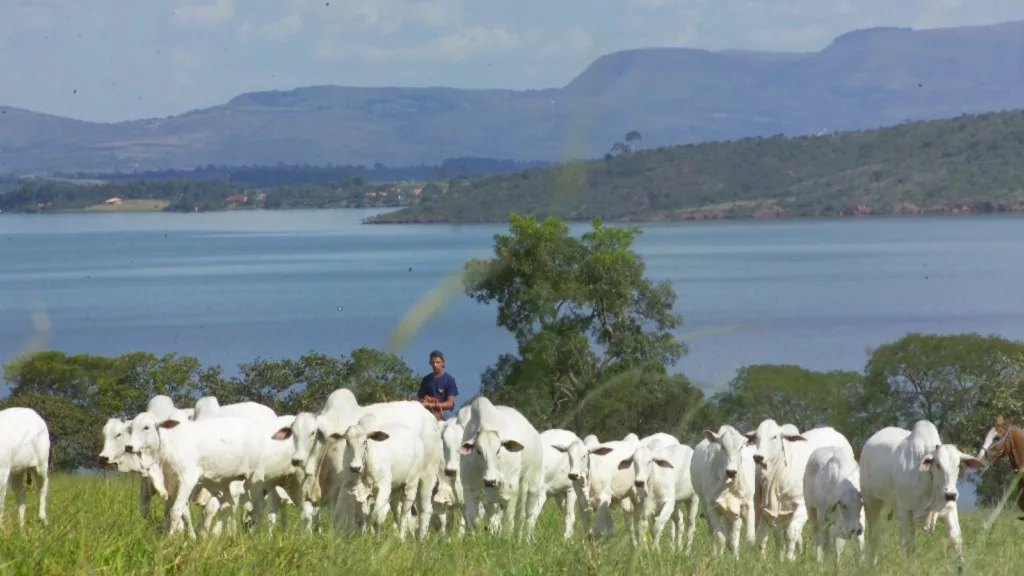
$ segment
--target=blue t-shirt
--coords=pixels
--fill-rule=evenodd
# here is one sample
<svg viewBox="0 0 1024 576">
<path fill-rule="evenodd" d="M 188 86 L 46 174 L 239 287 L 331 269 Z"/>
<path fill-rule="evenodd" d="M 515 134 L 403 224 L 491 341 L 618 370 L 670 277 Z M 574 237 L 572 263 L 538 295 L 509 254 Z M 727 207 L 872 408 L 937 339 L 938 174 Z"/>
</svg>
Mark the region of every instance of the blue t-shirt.
<svg viewBox="0 0 1024 576">
<path fill-rule="evenodd" d="M 445 372 L 439 376 L 435 376 L 432 372 L 422 379 L 417 396 L 421 400 L 427 396 L 431 396 L 439 402 L 444 402 L 450 397 L 457 397 L 458 391 L 455 379 L 449 373 Z"/>
</svg>

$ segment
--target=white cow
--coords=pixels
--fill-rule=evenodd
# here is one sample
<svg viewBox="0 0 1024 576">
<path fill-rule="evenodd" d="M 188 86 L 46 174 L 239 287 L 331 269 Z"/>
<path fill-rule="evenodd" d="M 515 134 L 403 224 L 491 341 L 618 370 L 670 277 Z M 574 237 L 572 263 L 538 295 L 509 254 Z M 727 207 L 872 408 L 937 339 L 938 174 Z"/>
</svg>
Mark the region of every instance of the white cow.
<svg viewBox="0 0 1024 576">
<path fill-rule="evenodd" d="M 639 443 L 649 448 L 654 448 L 658 446 L 662 446 L 677 445 L 681 444 L 677 438 L 667 433 L 657 432 L 639 440 Z"/>
<path fill-rule="evenodd" d="M 204 418 L 226 416 L 238 417 L 257 423 L 269 422 L 277 418 L 277 414 L 268 406 L 255 402 L 240 402 L 221 406 L 216 396 L 207 396 L 197 400 L 191 419 L 197 421 Z"/>
<path fill-rule="evenodd" d="M 49 482 L 50 439 L 47 425 L 37 412 L 30 408 L 12 407 L 0 411 L 0 527 L 3 521 L 4 501 L 9 481 L 15 495 L 18 511 L 19 527 L 23 528 L 25 524 L 27 501 L 27 485 L 31 484 L 33 478 L 40 483 L 38 518 L 44 525 L 48 523 L 46 511 Z"/>
<path fill-rule="evenodd" d="M 547 497 L 553 497 L 563 514 L 563 538 L 568 539 L 572 537 L 577 509 L 583 501 L 584 473 L 587 468 L 589 450 L 575 433 L 562 429 L 550 429 L 539 434 L 543 445 L 544 481 L 545 490 L 541 493 L 541 508 Z"/>
<path fill-rule="evenodd" d="M 802 545 L 802 529 L 808 518 L 803 492 L 805 471 L 811 452 L 818 447 L 832 446 L 852 451 L 850 444 L 842 434 L 830 427 L 815 428 L 800 434 L 794 425 L 779 426 L 773 419 L 766 419 L 753 431 L 746 434 L 748 440 L 757 446 L 753 458 L 756 465 L 759 498 L 757 537 L 760 554 L 764 557 L 769 531 L 773 533 L 780 546 L 780 555 L 789 561 L 795 559 L 797 548 Z"/>
<path fill-rule="evenodd" d="M 475 525 L 477 514 L 476 505 L 486 493 L 488 503 L 496 501 L 502 509 L 503 532 L 510 535 L 517 527 L 519 536 L 532 541 L 535 523 L 540 512 L 541 493 L 544 489 L 543 447 L 539 433 L 521 413 L 510 407 L 493 405 L 486 397 L 479 396 L 471 404 L 471 416 L 465 430 L 460 452 L 465 457 L 461 459 L 468 524 Z M 488 506 L 493 515 L 493 506 Z"/>
<path fill-rule="evenodd" d="M 597 436 L 593 434 L 590 434 L 583 438 L 584 445 L 589 448 L 595 446 L 600 443 L 600 442 Z"/>
<path fill-rule="evenodd" d="M 623 462 L 633 466 L 638 502 L 634 522 L 638 535 L 645 538 L 647 525 L 653 517 L 651 531 L 654 547 L 658 549 L 662 530 L 671 518 L 670 534 L 676 551 L 683 551 L 683 537 L 685 528 L 685 550 L 688 555 L 691 551 L 699 500 L 694 490 L 690 474 L 693 449 L 678 442 L 672 443 L 655 439 L 649 443 L 655 446 L 641 445 L 630 458 Z M 688 510 L 687 520 L 683 519 L 683 508 Z"/>
<path fill-rule="evenodd" d="M 811 454 L 806 467 L 803 482 L 805 503 L 815 539 L 816 561 L 822 563 L 824 543 L 829 532 L 833 534 L 837 562 L 840 557 L 846 540 L 856 538 L 860 557 L 864 552 L 864 532 L 865 518 L 860 489 L 860 475 L 859 466 L 851 449 L 827 446 L 815 449 Z"/>
<path fill-rule="evenodd" d="M 457 527 L 456 535 L 462 537 L 465 532 L 464 498 L 462 481 L 460 473 L 460 448 L 464 431 L 456 418 L 451 418 L 440 423 L 443 453 L 443 457 L 438 476 L 438 490 L 434 498 L 435 508 L 435 516 L 438 520 L 441 533 L 446 533 L 448 529 L 448 517 L 451 516 Z"/>
<path fill-rule="evenodd" d="M 704 506 L 709 528 L 713 539 L 713 551 L 720 556 L 726 543 L 734 555 L 738 559 L 741 525 L 745 525 L 745 540 L 750 544 L 754 543 L 755 514 L 754 503 L 756 475 L 753 457 L 754 447 L 747 444 L 747 439 L 732 426 L 722 425 L 716 433 L 709 430 L 702 431 L 703 438 L 694 449 L 690 470 L 694 490 Z"/>
<path fill-rule="evenodd" d="M 351 493 L 357 479 L 348 469 L 343 435 L 347 429 L 368 414 L 375 414 L 378 425 L 404 424 L 414 430 L 423 439 L 426 459 L 436 469 L 441 461 L 443 449 L 436 417 L 420 403 L 415 401 L 384 402 L 360 407 L 350 389 L 342 388 L 332 392 L 320 414 L 298 413 L 291 427 L 281 429 L 272 438 L 278 441 L 291 441 L 293 446 L 292 464 L 301 470 L 306 479 L 303 485 L 303 496 L 313 502 L 321 499 L 330 511 L 334 526 L 338 529 L 347 530 L 354 520 L 358 526 L 364 520 Z M 432 514 L 432 501 L 425 510 L 416 509 L 429 521 Z M 314 496 L 317 491 L 321 494 L 319 499 Z"/>
<path fill-rule="evenodd" d="M 914 541 L 914 524 L 924 522 L 931 513 L 945 520 L 949 528 L 949 536 L 959 562 L 963 562 L 961 529 L 959 524 L 957 504 L 958 496 L 957 484 L 961 464 L 976 469 L 983 469 L 983 463 L 973 456 L 961 453 L 955 445 L 942 443 L 937 428 L 930 422 L 922 420 L 915 423 L 912 431 L 894 427 L 886 427 L 872 435 L 863 446 L 860 462 L 860 480 L 867 524 L 868 547 L 873 563 L 875 558 L 879 520 L 884 509 L 894 510 L 901 523 L 904 554 L 908 555 Z"/>
<path fill-rule="evenodd" d="M 117 418 L 109 418 L 102 429 L 103 447 L 98 458 L 102 465 L 115 465 L 119 472 L 139 474 L 140 510 L 144 518 L 149 518 L 151 496 L 154 492 L 164 498 L 169 498 L 165 484 L 161 467 L 155 461 L 150 461 L 148 467 L 144 467 L 142 458 L 138 454 L 125 452 L 125 447 L 128 442 L 129 430 L 129 423 Z M 190 514 L 184 514 L 183 520 L 190 536 L 194 536 L 195 533 Z M 201 506 L 207 506 L 210 495 L 204 489 Z M 165 518 L 165 528 L 169 528 L 169 518 Z"/>
<path fill-rule="evenodd" d="M 311 504 L 305 501 L 302 494 L 302 482 L 304 478 L 299 470 L 292 466 L 291 459 L 293 451 L 289 443 L 271 441 L 273 437 L 280 429 L 292 426 L 296 416 L 286 415 L 277 417 L 273 420 L 258 425 L 266 442 L 265 450 L 262 456 L 266 493 L 269 506 L 268 523 L 271 530 L 278 519 L 279 506 L 283 501 L 302 506 L 300 518 L 306 528 L 311 528 L 314 511 Z M 286 528 L 286 514 L 282 513 L 279 519 L 282 528 Z"/>
<path fill-rule="evenodd" d="M 639 439 L 632 435 L 634 439 L 605 442 L 589 447 L 589 464 L 587 471 L 588 482 L 584 494 L 584 507 L 588 514 L 596 516 L 593 531 L 595 537 L 610 535 L 612 528 L 610 509 L 614 504 L 622 509 L 627 530 L 632 542 L 636 542 L 636 532 L 633 522 L 633 514 L 637 504 L 637 497 L 635 485 L 635 473 L 632 466 L 626 462 L 634 453 L 639 446 Z"/>
<path fill-rule="evenodd" d="M 432 492 L 436 481 L 436 463 L 426 461 L 424 441 L 418 431 L 400 423 L 380 424 L 372 413 L 363 416 L 356 424 L 349 426 L 342 436 L 346 443 L 346 457 L 351 472 L 359 477 L 373 496 L 373 506 L 370 520 L 373 528 L 379 532 L 385 522 L 390 502 L 399 531 L 399 538 L 404 539 L 412 518 L 412 507 L 416 503 L 420 522 L 418 537 L 425 537 L 429 528 Z M 401 492 L 393 492 L 401 487 Z M 392 503 L 392 493 L 396 496 Z"/>
<path fill-rule="evenodd" d="M 254 423 L 262 430 L 264 426 L 270 426 L 276 421 L 277 415 L 271 408 L 259 403 L 249 401 L 229 404 L 221 406 L 216 396 L 205 396 L 198 400 L 190 416 L 186 409 L 178 409 L 177 414 L 184 414 L 192 421 L 224 417 L 238 417 Z M 274 482 L 274 489 L 265 496 L 269 503 L 271 523 L 271 530 L 283 497 L 290 503 L 291 499 L 282 485 Z M 235 481 L 229 487 L 234 499 L 240 502 L 244 516 L 250 516 L 254 505 L 249 501 L 249 495 L 242 481 Z M 219 501 L 225 495 L 210 495 L 204 507 L 203 516 L 203 524 L 206 529 L 210 529 L 211 523 L 220 505 Z M 220 521 L 213 528 L 213 533 L 219 533 L 221 529 Z M 309 521 L 304 514 L 303 519 Z M 280 519 L 285 520 L 283 514 Z"/>
<path fill-rule="evenodd" d="M 265 441 L 257 425 L 247 420 L 234 417 L 223 417 L 192 421 L 178 414 L 159 422 L 152 413 L 144 412 L 135 417 L 129 425 L 129 440 L 125 447 L 126 451 L 140 454 L 145 468 L 149 459 L 154 459 L 161 466 L 169 494 L 167 515 L 170 519 L 169 532 L 174 533 L 183 529 L 182 516 L 188 513 L 187 507 L 188 499 L 197 485 L 204 485 L 213 494 L 222 494 L 235 509 L 238 503 L 229 488 L 231 482 L 241 478 L 245 480 L 257 525 L 261 522 L 263 510 L 264 473 L 262 463 Z"/>
</svg>

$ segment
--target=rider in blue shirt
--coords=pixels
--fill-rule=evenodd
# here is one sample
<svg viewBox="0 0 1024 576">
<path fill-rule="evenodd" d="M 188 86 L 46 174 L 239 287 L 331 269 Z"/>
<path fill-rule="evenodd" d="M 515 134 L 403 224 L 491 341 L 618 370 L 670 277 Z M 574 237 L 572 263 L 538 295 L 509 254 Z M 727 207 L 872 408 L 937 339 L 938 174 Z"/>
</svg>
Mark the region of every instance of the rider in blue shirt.
<svg viewBox="0 0 1024 576">
<path fill-rule="evenodd" d="M 435 350 L 430 353 L 429 362 L 433 372 L 425 376 L 421 382 L 417 397 L 431 412 L 437 414 L 436 407 L 438 403 L 443 411 L 450 411 L 454 410 L 455 401 L 458 391 L 455 379 L 449 374 L 445 372 L 445 361 L 442 352 Z M 437 403 L 427 400 L 427 396 L 433 398 Z M 439 417 L 443 419 L 443 412 Z"/>
</svg>

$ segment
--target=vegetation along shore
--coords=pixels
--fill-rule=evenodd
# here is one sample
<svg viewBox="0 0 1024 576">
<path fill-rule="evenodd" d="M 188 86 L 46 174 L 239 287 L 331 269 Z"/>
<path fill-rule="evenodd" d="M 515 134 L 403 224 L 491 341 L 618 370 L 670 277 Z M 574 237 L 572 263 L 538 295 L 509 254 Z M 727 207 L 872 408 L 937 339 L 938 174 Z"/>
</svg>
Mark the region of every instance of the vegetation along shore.
<svg viewBox="0 0 1024 576">
<path fill-rule="evenodd" d="M 287 179 L 266 177 L 258 181 L 174 179 L 148 180 L 34 180 L 18 183 L 0 197 L 2 212 L 52 212 L 94 210 L 206 211 L 240 209 L 393 207 L 398 209 L 369 219 L 367 223 L 495 223 L 507 221 L 510 212 L 555 216 L 566 220 L 663 221 L 768 218 L 841 217 L 877 215 L 995 213 L 1024 211 L 1024 171 L 1018 160 L 1024 152 L 1024 111 L 1010 111 L 912 123 L 874 130 L 796 137 L 749 138 L 643 150 L 641 133 L 632 131 L 602 159 L 478 176 L 466 171 L 454 176 L 439 170 L 431 180 L 396 183 L 369 182 L 365 176 L 349 173 L 327 182 L 317 168 L 278 167 Z"/>
</svg>

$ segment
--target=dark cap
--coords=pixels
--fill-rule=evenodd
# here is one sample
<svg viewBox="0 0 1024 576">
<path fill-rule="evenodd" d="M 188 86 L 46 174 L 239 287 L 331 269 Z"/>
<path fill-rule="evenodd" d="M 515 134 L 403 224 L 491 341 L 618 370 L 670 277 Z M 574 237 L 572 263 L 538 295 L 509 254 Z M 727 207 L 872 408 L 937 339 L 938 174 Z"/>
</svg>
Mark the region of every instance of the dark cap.
<svg viewBox="0 0 1024 576">
<path fill-rule="evenodd" d="M 430 353 L 429 358 L 429 359 L 438 358 L 442 360 L 443 361 L 445 360 L 444 356 L 442 352 L 438 350 L 435 350 Z"/>
</svg>

